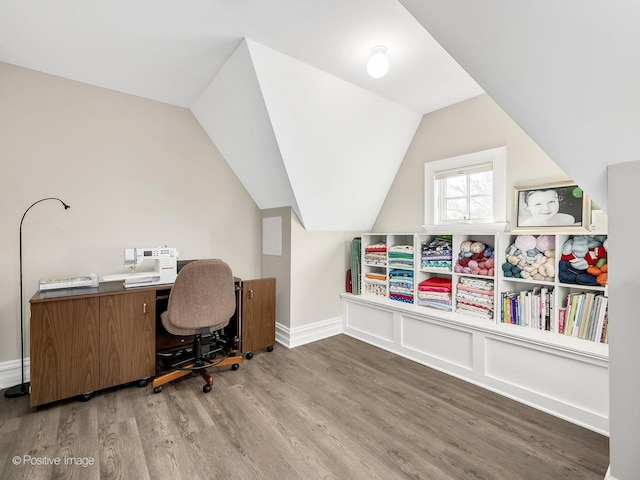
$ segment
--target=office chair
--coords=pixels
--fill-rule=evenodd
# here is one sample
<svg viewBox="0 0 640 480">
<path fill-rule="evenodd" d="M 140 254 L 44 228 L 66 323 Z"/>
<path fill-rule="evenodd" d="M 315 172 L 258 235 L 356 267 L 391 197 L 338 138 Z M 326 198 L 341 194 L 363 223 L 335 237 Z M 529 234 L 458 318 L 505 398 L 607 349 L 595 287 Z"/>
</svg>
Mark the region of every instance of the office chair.
<svg viewBox="0 0 640 480">
<path fill-rule="evenodd" d="M 165 329 L 173 335 L 186 336 L 193 336 L 193 344 L 188 348 L 181 348 L 176 357 L 177 361 L 171 365 L 170 371 L 153 379 L 152 384 L 154 393 L 160 393 L 164 384 L 195 372 L 200 374 L 206 382 L 202 389 L 206 393 L 212 389 L 213 379 L 206 369 L 215 366 L 231 365 L 235 371 L 243 360 L 242 356 L 236 355 L 228 348 L 226 340 L 219 332 L 227 326 L 236 309 L 235 290 L 234 279 L 230 268 L 224 261 L 217 260 L 198 260 L 185 265 L 177 276 L 169 295 L 167 311 L 161 313 L 160 319 Z"/>
</svg>

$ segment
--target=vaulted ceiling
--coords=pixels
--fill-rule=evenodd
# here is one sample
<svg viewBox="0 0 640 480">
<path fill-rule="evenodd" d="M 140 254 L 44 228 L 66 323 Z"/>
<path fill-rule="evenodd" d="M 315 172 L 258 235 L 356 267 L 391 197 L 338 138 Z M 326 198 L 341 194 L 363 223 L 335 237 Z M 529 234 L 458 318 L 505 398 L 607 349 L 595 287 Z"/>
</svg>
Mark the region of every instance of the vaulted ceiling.
<svg viewBox="0 0 640 480">
<path fill-rule="evenodd" d="M 626 0 L 587 0 L 514 2 L 506 0 L 484 0 L 480 2 L 469 0 L 399 0 L 415 17 L 534 141 L 603 209 L 607 209 L 607 164 L 640 160 L 640 3 Z"/>
<path fill-rule="evenodd" d="M 268 0 L 111 0 L 0 0 L 0 61 L 191 109 L 260 208 L 292 206 L 308 230 L 367 230 L 373 223 L 422 115 L 487 91 L 555 161 L 601 205 L 606 208 L 606 164 L 640 159 L 640 114 L 639 9 L 634 2 L 585 0 L 524 2 L 453 0 Z M 389 75 L 377 80 L 367 76 L 365 65 L 372 46 L 387 46 L 391 63 Z"/>
<path fill-rule="evenodd" d="M 368 230 L 372 225 L 423 114 L 482 93 L 481 89 L 396 0 L 262 0 L 116 0 L 105 2 L 94 0 L 1 0 L 0 5 L 0 61 L 191 109 L 260 208 L 292 206 L 308 230 Z M 392 65 L 388 75 L 375 81 L 366 74 L 366 63 L 372 46 L 386 45 Z"/>
</svg>

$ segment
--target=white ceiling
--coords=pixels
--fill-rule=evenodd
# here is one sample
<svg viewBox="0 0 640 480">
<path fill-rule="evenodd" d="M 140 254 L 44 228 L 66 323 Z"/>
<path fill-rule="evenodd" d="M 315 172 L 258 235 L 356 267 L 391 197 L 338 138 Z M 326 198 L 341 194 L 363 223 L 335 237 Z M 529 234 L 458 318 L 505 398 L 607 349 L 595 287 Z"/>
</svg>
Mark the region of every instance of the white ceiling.
<svg viewBox="0 0 640 480">
<path fill-rule="evenodd" d="M 420 113 L 425 113 L 481 93 L 481 89 L 433 39 L 415 19 L 395 0 L 31 0 L 0 0 L 0 61 L 180 106 L 191 107 L 242 40 L 248 38 Z M 365 64 L 371 47 L 382 44 L 388 48 L 391 61 L 390 74 L 379 81 L 366 76 Z"/>
</svg>

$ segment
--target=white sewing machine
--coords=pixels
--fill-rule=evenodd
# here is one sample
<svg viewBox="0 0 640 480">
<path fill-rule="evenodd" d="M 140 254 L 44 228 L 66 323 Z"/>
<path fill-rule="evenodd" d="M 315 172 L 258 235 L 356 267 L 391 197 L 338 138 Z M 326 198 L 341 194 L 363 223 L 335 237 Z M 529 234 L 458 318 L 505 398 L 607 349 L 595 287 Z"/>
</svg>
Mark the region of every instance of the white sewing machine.
<svg viewBox="0 0 640 480">
<path fill-rule="evenodd" d="M 123 280 L 125 288 L 155 285 L 171 284 L 174 283 L 177 273 L 177 261 L 179 254 L 176 248 L 165 247 L 143 248 L 127 248 L 124 252 L 124 265 L 129 268 L 129 272 L 120 274 L 108 275 L 103 276 L 103 281 L 112 281 Z"/>
</svg>

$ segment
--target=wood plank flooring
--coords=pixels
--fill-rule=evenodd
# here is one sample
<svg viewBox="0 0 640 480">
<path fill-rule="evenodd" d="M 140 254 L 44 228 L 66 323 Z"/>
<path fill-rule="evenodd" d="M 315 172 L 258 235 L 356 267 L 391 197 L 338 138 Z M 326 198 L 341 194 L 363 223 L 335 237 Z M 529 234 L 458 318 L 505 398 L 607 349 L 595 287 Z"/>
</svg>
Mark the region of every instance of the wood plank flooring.
<svg viewBox="0 0 640 480">
<path fill-rule="evenodd" d="M 315 479 L 536 480 L 603 480 L 608 464 L 608 438 L 343 335 L 289 350 L 277 344 L 271 353 L 259 352 L 236 371 L 225 368 L 214 371 L 214 391 L 204 395 L 200 376 L 194 376 L 166 385 L 162 394 L 153 394 L 151 388 L 126 387 L 98 392 L 88 403 L 70 399 L 31 410 L 28 397 L 0 400 L 0 479 L 129 479 L 311 480 Z"/>
</svg>

